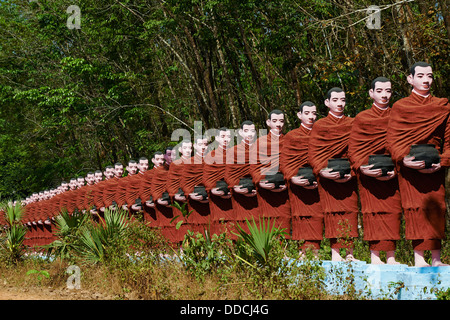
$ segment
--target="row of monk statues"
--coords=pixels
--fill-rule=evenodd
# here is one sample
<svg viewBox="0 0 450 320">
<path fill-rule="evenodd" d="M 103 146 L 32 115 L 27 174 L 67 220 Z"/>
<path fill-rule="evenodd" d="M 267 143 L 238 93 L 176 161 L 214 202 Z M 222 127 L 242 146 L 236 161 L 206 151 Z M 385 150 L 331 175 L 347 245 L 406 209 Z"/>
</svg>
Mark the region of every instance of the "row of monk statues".
<svg viewBox="0 0 450 320">
<path fill-rule="evenodd" d="M 404 237 L 413 244 L 415 266 L 429 266 L 423 252 L 431 250 L 431 266 L 447 266 L 441 260 L 441 248 L 445 235 L 446 218 L 445 181 L 446 167 L 450 165 L 450 107 L 446 98 L 436 98 L 430 94 L 433 77 L 432 67 L 426 62 L 417 62 L 410 68 L 407 80 L 412 87 L 412 94 L 395 102 L 391 108 L 392 82 L 383 76 L 373 79 L 368 93 L 373 103 L 354 117 L 345 116 L 346 98 L 345 90 L 336 87 L 329 90 L 324 100 L 329 114 L 318 120 L 316 103 L 309 101 L 303 102 L 298 111 L 299 127 L 284 134 L 285 114 L 279 110 L 271 110 L 266 121 L 268 134 L 257 137 L 255 125 L 250 119 L 240 125 L 236 144 L 229 128 L 217 128 L 213 143 L 208 144 L 209 139 L 204 136 L 195 137 L 194 141 L 182 140 L 175 149 L 169 147 L 163 152 L 156 152 L 150 160 L 154 166 L 149 170 L 149 159 L 144 157 L 128 162 L 126 168 L 120 163 L 106 167 L 105 171 L 89 172 L 86 176 L 63 183 L 58 188 L 35 194 L 24 200 L 25 214 L 24 221 L 32 235 L 34 229 L 51 229 L 56 215 L 65 209 L 70 213 L 76 211 L 101 215 L 106 208 L 122 208 L 132 214 L 140 213 L 172 243 L 180 244 L 187 231 L 219 233 L 226 232 L 231 239 L 236 239 L 236 222 L 246 229 L 245 219 L 259 221 L 263 219 L 286 231 L 286 237 L 299 241 L 299 250 L 311 249 L 317 252 L 324 237 L 330 241 L 332 261 L 353 260 L 354 239 L 362 232 L 364 240 L 368 242 L 371 255 L 371 262 L 375 264 L 385 263 L 380 257 L 380 251 L 386 252 L 386 264 L 397 264 L 395 255 L 397 242 L 401 239 L 401 224 L 404 220 Z M 184 217 L 174 205 L 187 203 L 187 211 L 191 213 L 180 227 L 176 220 Z M 51 232 L 41 241 L 51 241 Z"/>
</svg>

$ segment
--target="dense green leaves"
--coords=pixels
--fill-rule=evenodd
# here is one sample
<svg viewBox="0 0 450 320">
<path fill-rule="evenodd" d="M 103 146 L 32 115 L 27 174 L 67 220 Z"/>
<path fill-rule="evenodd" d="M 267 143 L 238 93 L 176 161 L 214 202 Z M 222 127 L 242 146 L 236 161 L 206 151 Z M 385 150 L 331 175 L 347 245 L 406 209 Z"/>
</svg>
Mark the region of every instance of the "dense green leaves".
<svg viewBox="0 0 450 320">
<path fill-rule="evenodd" d="M 33 192 L 57 186 L 61 181 L 116 162 L 149 155 L 169 144 L 175 145 L 178 141 L 170 141 L 174 129 L 192 127 L 195 120 L 201 120 L 205 129 L 222 126 L 237 127 L 243 120 L 252 119 L 263 129 L 266 114 L 275 107 L 287 112 L 287 131 L 299 125 L 295 117 L 296 109 L 305 99 L 317 102 L 321 116 L 327 111 L 323 103 L 325 92 L 332 86 L 342 86 L 348 94 L 348 115 L 354 115 L 367 107 L 370 80 L 382 74 L 394 80 L 394 101 L 408 94 L 409 87 L 405 80 L 408 67 L 415 59 L 432 62 L 436 76 L 434 92 L 437 96 L 447 96 L 449 32 L 448 5 L 442 0 L 411 2 L 376 1 L 382 9 L 381 30 L 370 30 L 365 26 L 366 8 L 374 3 L 368 0 L 300 1 L 211 0 L 101 1 L 86 0 L 79 4 L 81 12 L 81 29 L 67 29 L 67 2 L 56 0 L 10 0 L 0 2 L 0 169 L 0 191 L 3 197 L 23 198 Z"/>
<path fill-rule="evenodd" d="M 15 204 L 9 202 L 7 203 L 2 203 L 1 208 L 4 212 L 0 213 L 5 216 L 0 218 L 3 219 L 7 222 L 6 228 L 0 232 L 0 258 L 10 263 L 14 264 L 22 260 L 24 256 L 25 250 L 24 240 L 28 229 L 22 224 L 21 219 L 23 216 L 23 209 L 19 203 Z"/>
</svg>

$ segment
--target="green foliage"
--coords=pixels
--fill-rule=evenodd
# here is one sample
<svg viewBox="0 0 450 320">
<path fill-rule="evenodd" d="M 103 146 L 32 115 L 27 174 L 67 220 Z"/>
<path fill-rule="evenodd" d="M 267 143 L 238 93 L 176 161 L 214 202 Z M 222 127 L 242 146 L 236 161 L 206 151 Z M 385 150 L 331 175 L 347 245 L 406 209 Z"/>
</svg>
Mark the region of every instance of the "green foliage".
<svg viewBox="0 0 450 320">
<path fill-rule="evenodd" d="M 49 256 L 62 259 L 73 259 L 75 253 L 81 244 L 81 239 L 80 239 L 82 227 L 88 223 L 88 215 L 76 213 L 71 215 L 65 210 L 55 217 L 55 224 L 56 228 L 55 235 L 58 239 L 47 245 L 43 246 Z"/>
<path fill-rule="evenodd" d="M 436 76 L 433 90 L 437 96 L 447 96 L 445 81 L 449 74 L 448 50 L 448 29 L 443 18 L 443 1 L 403 2 L 397 5 L 385 0 L 376 4 L 390 7 L 382 11 L 382 30 L 370 30 L 365 25 L 365 8 L 374 3 L 365 0 L 353 1 L 212 1 L 138 1 L 134 0 L 110 4 L 107 11 L 99 1 L 87 0 L 79 4 L 82 14 L 80 30 L 69 30 L 66 25 L 68 3 L 61 1 L 30 1 L 13 0 L 1 2 L 0 10 L 0 105 L 0 193 L 5 197 L 22 198 L 34 192 L 53 187 L 72 176 L 103 168 L 109 164 L 151 154 L 169 144 L 174 129 L 192 127 L 195 120 L 202 120 L 205 128 L 225 126 L 236 127 L 242 120 L 253 119 L 259 128 L 265 128 L 265 115 L 273 108 L 283 109 L 287 113 L 286 131 L 298 126 L 296 115 L 297 108 L 305 99 L 316 102 L 320 116 L 325 115 L 324 95 L 331 86 L 342 86 L 348 94 L 347 114 L 353 115 L 365 109 L 370 101 L 367 93 L 371 79 L 382 74 L 393 79 L 394 101 L 408 94 L 410 89 L 405 80 L 406 71 L 413 60 L 426 60 L 433 64 Z"/>
<path fill-rule="evenodd" d="M 19 201 L 14 204 L 10 201 L 6 201 L 1 207 L 5 213 L 5 219 L 9 226 L 13 226 L 14 225 L 19 224 L 24 214 L 24 212 L 21 204 Z"/>
<path fill-rule="evenodd" d="M 323 284 L 325 277 L 323 269 L 320 265 L 320 261 L 314 259 L 312 253 L 308 250 L 305 257 L 301 262 L 298 257 L 293 256 L 288 247 L 290 243 L 284 240 L 284 231 L 275 227 L 276 219 L 272 224 L 268 223 L 261 219 L 258 227 L 255 221 L 251 224 L 247 219 L 246 223 L 249 228 L 249 233 L 245 232 L 239 225 L 239 237 L 233 254 L 236 259 L 235 267 L 248 280 L 247 287 L 256 299 L 262 299 L 267 296 L 276 296 L 282 299 L 318 299 L 325 294 Z"/>
<path fill-rule="evenodd" d="M 43 279 L 43 277 L 44 277 L 48 279 L 50 278 L 50 276 L 49 272 L 45 270 L 41 270 L 31 269 L 32 270 L 28 270 L 26 274 L 27 276 L 32 275 L 34 274 L 38 283 L 40 286 Z"/>
<path fill-rule="evenodd" d="M 104 213 L 104 220 L 97 224 L 85 225 L 81 227 L 80 241 L 80 245 L 77 249 L 78 254 L 83 258 L 85 262 L 94 264 L 99 263 L 104 263 L 109 258 L 109 254 L 113 249 L 118 247 L 119 244 L 124 237 L 128 222 L 128 212 L 121 210 L 112 210 L 106 209 Z"/>
<path fill-rule="evenodd" d="M 9 201 L 6 205 L 2 205 L 5 211 L 5 219 L 8 224 L 5 231 L 0 236 L 0 256 L 9 264 L 16 264 L 21 261 L 22 261 L 25 253 L 25 247 L 24 242 L 27 228 L 21 224 L 21 219 L 23 215 L 23 210 L 19 202 L 15 205 L 10 202 Z"/>
<path fill-rule="evenodd" d="M 237 257 L 248 264 L 256 268 L 268 266 L 273 267 L 270 263 L 269 259 L 270 253 L 272 250 L 276 241 L 282 236 L 286 234 L 283 229 L 276 228 L 276 219 L 273 220 L 272 225 L 265 219 L 259 219 L 259 228 L 254 219 L 251 224 L 246 218 L 246 222 L 249 229 L 249 234 L 237 223 L 239 234 L 239 239 L 237 243 L 238 248 L 242 245 L 242 240 L 251 248 L 251 252 L 249 256 L 245 250 L 238 250 L 239 253 Z"/>
<path fill-rule="evenodd" d="M 170 206 L 177 209 L 181 212 L 181 217 L 182 215 L 183 219 L 178 219 L 180 218 L 180 214 L 175 216 L 171 219 L 170 223 L 173 223 L 174 221 L 178 220 L 175 226 L 178 231 L 179 229 L 184 222 L 185 224 L 187 220 L 191 214 L 194 210 L 188 211 L 187 206 L 187 202 L 185 202 L 181 205 L 176 201 L 174 201 Z"/>
<path fill-rule="evenodd" d="M 436 293 L 437 300 L 450 300 L 450 288 L 446 288 L 448 289 L 435 290 L 435 295 Z"/>
<path fill-rule="evenodd" d="M 225 234 L 211 236 L 208 230 L 204 230 L 204 233 L 194 232 L 188 230 L 182 245 L 183 251 L 181 258 L 183 263 L 188 271 L 198 280 L 204 280 L 205 275 L 210 274 L 213 272 L 226 272 L 228 265 L 226 257 L 231 253 L 229 253 L 232 242 L 224 236 Z"/>
</svg>

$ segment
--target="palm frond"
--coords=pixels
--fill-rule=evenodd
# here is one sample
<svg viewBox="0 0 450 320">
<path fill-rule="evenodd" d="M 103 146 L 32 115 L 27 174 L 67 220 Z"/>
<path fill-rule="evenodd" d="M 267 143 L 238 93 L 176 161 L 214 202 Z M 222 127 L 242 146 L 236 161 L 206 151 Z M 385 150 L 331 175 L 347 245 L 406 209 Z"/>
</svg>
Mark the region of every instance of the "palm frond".
<svg viewBox="0 0 450 320">
<path fill-rule="evenodd" d="M 267 265 L 269 254 L 273 247 L 273 241 L 279 236 L 285 234 L 284 229 L 275 228 L 276 220 L 275 218 L 272 225 L 263 218 L 259 220 L 259 227 L 253 218 L 252 218 L 252 224 L 247 218 L 246 221 L 249 231 L 249 233 L 246 232 L 238 222 L 237 224 L 238 230 L 239 234 L 238 234 L 241 239 L 251 247 L 253 256 L 258 264 L 263 265 Z M 245 257 L 238 257 L 242 260 Z"/>
<path fill-rule="evenodd" d="M 101 238 L 102 238 L 100 229 L 102 228 L 99 226 L 92 228 L 87 228 L 85 225 L 82 229 L 81 234 L 80 240 L 81 239 L 80 253 L 86 260 L 86 261 L 90 262 L 94 264 L 104 261 L 105 254 L 103 244 Z"/>
<path fill-rule="evenodd" d="M 3 209 L 5 212 L 5 218 L 10 227 L 11 226 L 17 223 L 19 223 L 22 218 L 24 214 L 24 211 L 22 206 L 20 202 L 18 202 L 14 204 L 10 201 L 9 201 L 4 205 Z"/>
</svg>

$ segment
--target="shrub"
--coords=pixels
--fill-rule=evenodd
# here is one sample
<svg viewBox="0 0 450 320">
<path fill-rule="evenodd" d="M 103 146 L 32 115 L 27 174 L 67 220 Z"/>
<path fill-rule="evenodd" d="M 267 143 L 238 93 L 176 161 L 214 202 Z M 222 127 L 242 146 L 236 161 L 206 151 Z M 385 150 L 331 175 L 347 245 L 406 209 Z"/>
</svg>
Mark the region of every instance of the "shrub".
<svg viewBox="0 0 450 320">
<path fill-rule="evenodd" d="M 9 202 L 3 205 L 3 208 L 5 212 L 5 219 L 7 223 L 7 226 L 4 232 L 4 234 L 0 239 L 0 250 L 2 258 L 9 264 L 16 264 L 23 259 L 25 252 L 25 247 L 24 242 L 27 229 L 21 222 L 23 214 L 23 210 L 19 201 L 15 205 Z"/>
<path fill-rule="evenodd" d="M 41 246 L 47 251 L 47 255 L 62 259 L 73 260 L 75 259 L 74 255 L 77 251 L 80 245 L 81 227 L 87 224 L 89 220 L 89 216 L 85 214 L 80 214 L 78 211 L 71 215 L 64 209 L 55 219 L 56 230 L 55 234 L 58 239 L 47 245 Z"/>
</svg>

